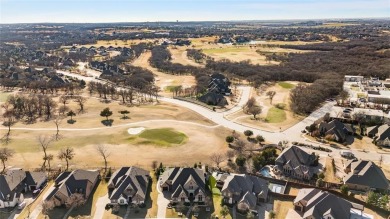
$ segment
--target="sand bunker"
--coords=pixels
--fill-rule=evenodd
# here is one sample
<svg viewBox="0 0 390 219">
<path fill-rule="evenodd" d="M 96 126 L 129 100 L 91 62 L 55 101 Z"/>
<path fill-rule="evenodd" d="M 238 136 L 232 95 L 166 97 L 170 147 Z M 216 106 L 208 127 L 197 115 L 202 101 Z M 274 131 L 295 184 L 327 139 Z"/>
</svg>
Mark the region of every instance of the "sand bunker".
<svg viewBox="0 0 390 219">
<path fill-rule="evenodd" d="M 145 128 L 143 127 L 139 127 L 135 128 L 130 128 L 128 129 L 128 133 L 131 135 L 135 135 L 139 134 L 145 130 Z"/>
</svg>

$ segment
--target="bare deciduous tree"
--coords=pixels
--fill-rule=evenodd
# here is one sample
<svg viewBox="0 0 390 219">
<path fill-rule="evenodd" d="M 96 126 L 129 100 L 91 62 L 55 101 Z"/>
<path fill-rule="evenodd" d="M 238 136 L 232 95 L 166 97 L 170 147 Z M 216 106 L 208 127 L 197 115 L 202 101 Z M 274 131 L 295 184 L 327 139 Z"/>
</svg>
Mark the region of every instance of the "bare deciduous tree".
<svg viewBox="0 0 390 219">
<path fill-rule="evenodd" d="M 3 143 L 7 145 L 10 142 L 11 138 L 10 139 L 11 131 L 11 126 L 14 124 L 15 120 L 15 116 L 13 108 L 12 110 L 9 104 L 3 104 L 2 107 L 4 111 L 3 116 L 4 120 L 3 125 L 8 127 L 8 131 L 7 132 L 3 137 L 2 139 Z"/>
<path fill-rule="evenodd" d="M 74 149 L 70 147 L 66 147 L 68 148 L 62 149 L 61 149 L 60 153 L 59 151 L 58 158 L 61 160 L 65 160 L 66 162 L 66 171 L 68 170 L 69 166 L 69 160 L 72 160 L 75 155 Z"/>
<path fill-rule="evenodd" d="M 42 204 L 42 214 L 47 215 L 51 209 L 52 210 L 54 207 L 54 202 L 52 201 L 43 201 Z"/>
<path fill-rule="evenodd" d="M 98 154 L 102 156 L 104 160 L 105 168 L 104 174 L 106 173 L 107 169 L 107 159 L 110 155 L 111 153 L 108 149 L 106 145 L 104 145 L 100 144 L 96 146 L 96 150 L 98 153 Z"/>
<path fill-rule="evenodd" d="M 265 94 L 269 97 L 270 101 L 271 106 L 272 104 L 273 97 L 276 95 L 276 92 L 274 91 L 269 91 Z"/>
<path fill-rule="evenodd" d="M 61 137 L 59 133 L 59 126 L 61 123 L 63 119 L 62 117 L 58 115 L 58 116 L 55 117 L 53 121 L 56 126 L 56 130 L 55 139 L 56 140 L 58 141 Z"/>
<path fill-rule="evenodd" d="M 254 116 L 254 119 L 256 119 L 256 117 L 259 113 L 260 115 L 262 111 L 262 107 L 258 106 L 253 106 L 248 109 L 248 113 L 249 113 Z"/>
<path fill-rule="evenodd" d="M 6 167 L 5 164 L 9 159 L 13 157 L 14 153 L 14 151 L 13 150 L 6 147 L 2 148 L 0 148 L 0 159 L 3 165 L 3 169 L 2 172 L 4 172 Z"/>
<path fill-rule="evenodd" d="M 218 153 L 214 153 L 210 155 L 210 160 L 216 164 L 217 168 L 219 168 L 219 164 L 221 163 L 225 160 L 225 156 L 222 154 Z"/>
<path fill-rule="evenodd" d="M 39 145 L 42 150 L 44 154 L 43 160 L 44 160 L 43 164 L 42 165 L 42 170 L 45 170 L 46 168 L 46 164 L 48 157 L 47 151 L 52 141 L 54 140 L 53 137 L 50 137 L 46 135 L 42 135 L 38 136 L 37 140 L 39 144 Z"/>
<path fill-rule="evenodd" d="M 79 193 L 76 192 L 69 196 L 65 202 L 65 206 L 68 208 L 76 208 L 81 206 L 85 204 L 86 200 L 81 192 Z"/>
<path fill-rule="evenodd" d="M 87 100 L 87 99 L 81 96 L 76 96 L 74 101 L 79 105 L 79 113 L 83 113 L 84 111 L 84 106 Z"/>
<path fill-rule="evenodd" d="M 235 155 L 235 151 L 233 150 L 228 150 L 226 153 L 226 158 L 227 156 L 228 160 L 231 160 Z"/>
<path fill-rule="evenodd" d="M 244 141 L 240 139 L 236 141 L 235 144 L 235 148 L 238 154 L 243 154 L 243 153 L 246 149 L 246 142 L 244 142 Z"/>
</svg>

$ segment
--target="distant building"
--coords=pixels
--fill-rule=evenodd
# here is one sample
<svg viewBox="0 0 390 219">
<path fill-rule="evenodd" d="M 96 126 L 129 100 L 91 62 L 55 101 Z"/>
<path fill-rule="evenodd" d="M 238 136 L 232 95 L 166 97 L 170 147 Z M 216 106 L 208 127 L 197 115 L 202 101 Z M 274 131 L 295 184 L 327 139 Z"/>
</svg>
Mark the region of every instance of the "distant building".
<svg viewBox="0 0 390 219">
<path fill-rule="evenodd" d="M 345 75 L 345 81 L 350 82 L 359 82 L 363 81 L 364 78 L 365 77 L 361 76 Z"/>
<path fill-rule="evenodd" d="M 368 137 L 370 137 L 374 139 L 374 143 L 379 146 L 383 146 L 388 147 L 390 146 L 390 125 L 386 124 L 382 125 L 380 125 L 368 127 L 366 132 Z"/>
</svg>

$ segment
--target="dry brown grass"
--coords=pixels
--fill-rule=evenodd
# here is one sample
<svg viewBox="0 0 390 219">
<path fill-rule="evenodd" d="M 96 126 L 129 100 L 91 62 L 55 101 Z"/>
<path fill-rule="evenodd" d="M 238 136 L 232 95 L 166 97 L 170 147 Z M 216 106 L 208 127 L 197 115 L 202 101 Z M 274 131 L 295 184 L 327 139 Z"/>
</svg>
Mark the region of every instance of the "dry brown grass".
<svg viewBox="0 0 390 219">
<path fill-rule="evenodd" d="M 333 169 L 332 163 L 332 159 L 330 158 L 324 158 L 326 159 L 325 162 L 326 171 L 324 173 L 325 176 L 324 181 L 336 183 L 340 183 L 340 179 L 336 176 L 336 174 Z"/>
<path fill-rule="evenodd" d="M 274 199 L 273 202 L 273 211 L 274 211 L 276 215 L 275 219 L 285 219 L 287 214 L 289 210 L 289 209 L 293 209 L 293 202 L 289 200 L 279 199 Z"/>
<path fill-rule="evenodd" d="M 202 67 L 205 65 L 196 62 L 193 60 L 188 58 L 187 55 L 187 51 L 185 51 L 191 47 L 181 46 L 170 46 L 169 49 L 172 55 L 172 59 L 171 62 L 173 63 L 177 63 L 185 65 L 190 65 L 198 67 Z"/>
<path fill-rule="evenodd" d="M 180 85 L 184 87 L 190 87 L 196 85 L 196 82 L 194 76 L 188 75 L 174 75 L 163 73 L 152 67 L 150 65 L 148 61 L 151 56 L 151 52 L 145 52 L 137 59 L 132 63 L 135 66 L 137 66 L 145 68 L 151 71 L 152 71 L 156 78 L 155 84 L 160 87 L 161 90 L 160 95 L 169 96 L 173 96 L 171 95 L 173 94 L 166 90 L 167 87 L 172 86 L 178 86 Z"/>
</svg>

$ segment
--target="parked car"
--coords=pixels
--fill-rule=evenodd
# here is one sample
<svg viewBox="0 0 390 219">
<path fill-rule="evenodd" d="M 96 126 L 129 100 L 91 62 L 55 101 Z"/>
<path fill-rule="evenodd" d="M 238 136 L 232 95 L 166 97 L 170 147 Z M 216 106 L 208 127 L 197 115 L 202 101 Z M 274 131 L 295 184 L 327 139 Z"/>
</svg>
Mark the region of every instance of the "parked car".
<svg viewBox="0 0 390 219">
<path fill-rule="evenodd" d="M 18 209 L 21 210 L 26 206 L 26 201 L 24 201 L 18 205 Z"/>
</svg>

